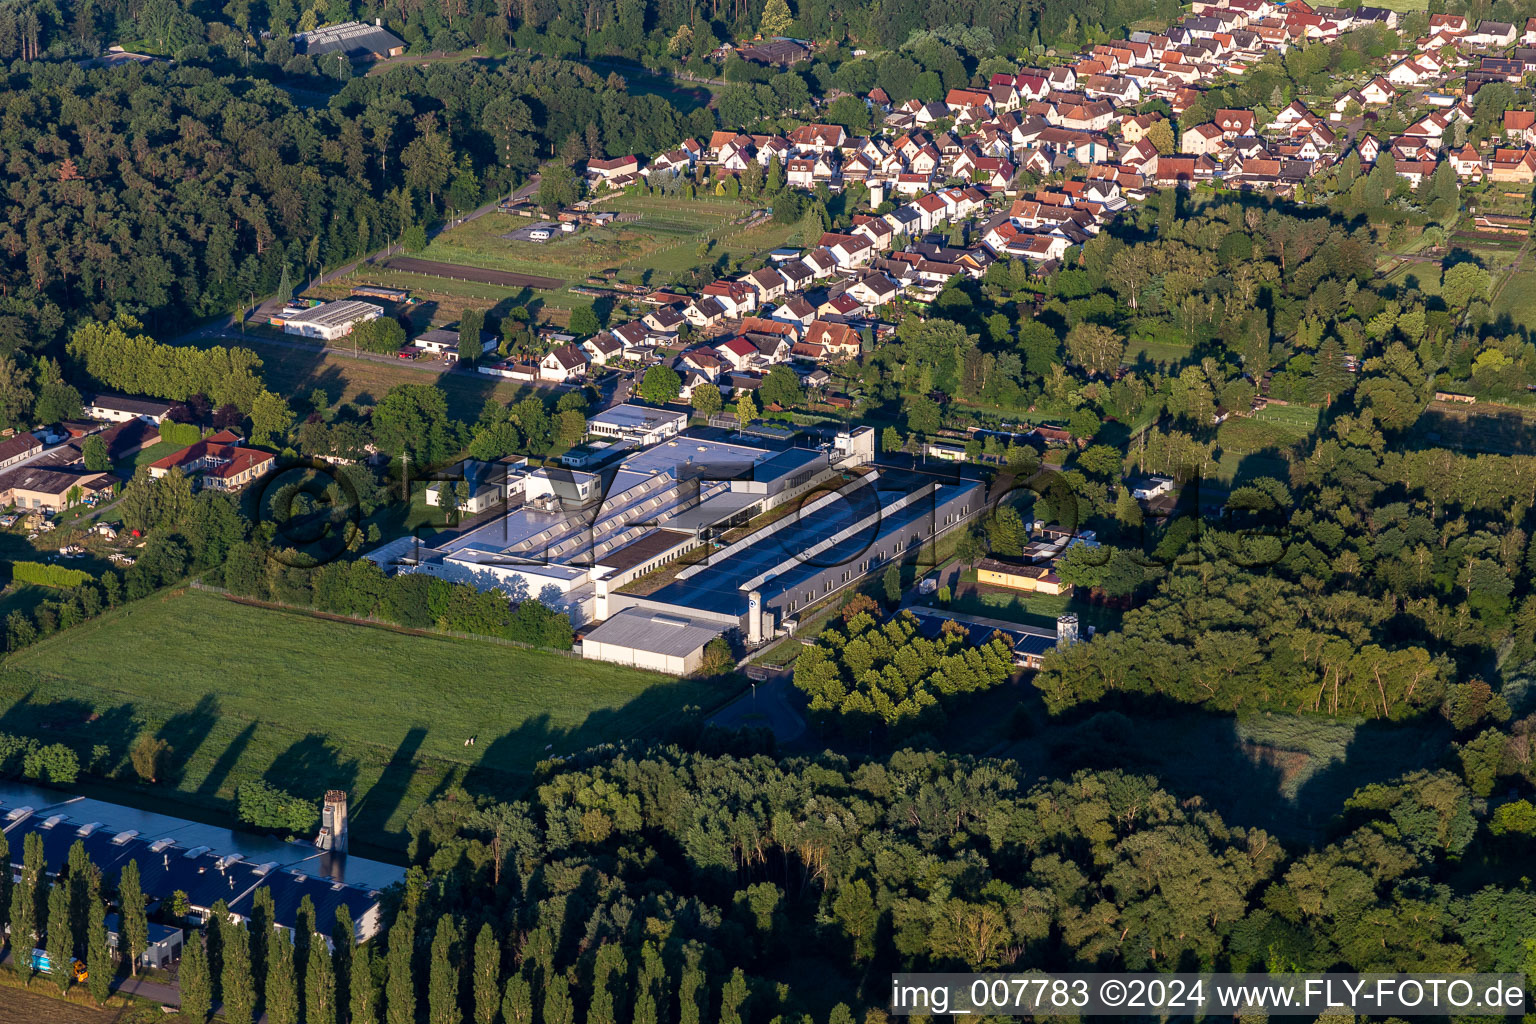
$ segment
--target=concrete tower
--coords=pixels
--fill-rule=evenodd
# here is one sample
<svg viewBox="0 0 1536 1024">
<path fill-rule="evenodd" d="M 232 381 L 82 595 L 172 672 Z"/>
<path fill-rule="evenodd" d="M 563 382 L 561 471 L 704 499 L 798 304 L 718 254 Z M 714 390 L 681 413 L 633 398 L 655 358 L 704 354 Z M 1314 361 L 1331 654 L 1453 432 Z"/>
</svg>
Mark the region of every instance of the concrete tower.
<svg viewBox="0 0 1536 1024">
<path fill-rule="evenodd" d="M 322 814 L 321 829 L 315 841 L 316 848 L 341 853 L 347 852 L 348 816 L 348 799 L 345 791 L 333 790 L 326 793 Z"/>
</svg>

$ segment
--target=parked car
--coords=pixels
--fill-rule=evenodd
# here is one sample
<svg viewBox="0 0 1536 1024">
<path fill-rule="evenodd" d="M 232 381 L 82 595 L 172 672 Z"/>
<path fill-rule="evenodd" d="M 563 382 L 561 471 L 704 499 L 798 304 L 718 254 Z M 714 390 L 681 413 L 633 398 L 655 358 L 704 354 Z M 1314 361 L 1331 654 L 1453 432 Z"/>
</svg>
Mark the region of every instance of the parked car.
<svg viewBox="0 0 1536 1024">
<path fill-rule="evenodd" d="M 34 948 L 32 955 L 32 970 L 44 973 L 52 973 L 53 969 L 51 961 L 45 950 Z M 86 980 L 88 976 L 84 963 L 78 959 L 72 959 L 70 964 L 73 980 L 78 983 Z"/>
</svg>

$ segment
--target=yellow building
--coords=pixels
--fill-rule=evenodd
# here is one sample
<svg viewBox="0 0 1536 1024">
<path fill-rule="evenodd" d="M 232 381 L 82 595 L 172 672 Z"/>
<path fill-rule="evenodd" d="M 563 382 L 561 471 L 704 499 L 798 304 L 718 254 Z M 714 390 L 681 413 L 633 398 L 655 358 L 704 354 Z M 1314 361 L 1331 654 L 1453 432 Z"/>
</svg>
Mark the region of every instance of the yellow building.
<svg viewBox="0 0 1536 1024">
<path fill-rule="evenodd" d="M 977 583 L 1022 591 L 1054 595 L 1070 592 L 1071 586 L 1062 582 L 1049 567 L 1017 565 L 986 558 L 977 564 Z"/>
</svg>

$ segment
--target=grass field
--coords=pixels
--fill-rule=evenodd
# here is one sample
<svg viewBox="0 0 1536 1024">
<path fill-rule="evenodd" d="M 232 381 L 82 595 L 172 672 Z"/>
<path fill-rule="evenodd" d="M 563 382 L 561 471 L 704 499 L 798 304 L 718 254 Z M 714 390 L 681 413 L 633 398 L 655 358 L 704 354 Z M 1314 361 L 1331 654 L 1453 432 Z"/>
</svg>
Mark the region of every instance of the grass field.
<svg viewBox="0 0 1536 1024">
<path fill-rule="evenodd" d="M 269 389 L 297 401 L 305 398 L 316 388 L 324 389 L 331 403 L 357 401 L 370 405 L 383 397 L 394 386 L 405 383 L 436 384 L 447 395 L 449 416 L 474 421 L 485 401 L 492 398 L 504 403 L 519 400 L 530 388 L 512 381 L 479 374 L 426 372 L 413 365 L 401 365 L 325 352 L 319 348 L 309 349 L 264 344 L 259 338 L 249 337 L 240 343 L 256 352 L 264 362 L 260 373 Z"/>
<path fill-rule="evenodd" d="M 1428 9 L 1428 0 L 1384 0 L 1379 6 L 1401 13 L 1407 13 L 1417 11 L 1424 11 Z"/>
<path fill-rule="evenodd" d="M 753 257 L 785 244 L 797 231 L 797 225 L 764 224 L 749 228 L 737 223 L 752 212 L 752 205 L 732 200 L 712 198 L 689 199 L 642 196 L 621 196 L 601 202 L 597 209 L 639 215 L 640 220 L 586 228 L 576 234 L 542 243 L 509 240 L 501 236 L 530 224 L 526 218 L 494 212 L 439 235 L 419 256 L 430 260 L 543 275 L 577 283 L 602 271 L 615 271 L 620 279 L 632 283 L 660 280 L 721 257 Z M 702 257 L 697 247 L 708 238 L 715 245 Z"/>
<path fill-rule="evenodd" d="M 1513 275 L 1503 286 L 1492 312 L 1496 320 L 1507 315 L 1516 325 L 1528 325 L 1536 322 L 1536 269 L 1524 269 Z"/>
<path fill-rule="evenodd" d="M 461 780 L 476 790 L 516 795 L 538 760 L 653 732 L 675 719 L 684 705 L 711 706 L 727 695 L 715 684 L 676 680 L 627 668 L 486 641 L 415 635 L 240 604 L 202 591 L 181 591 L 133 604 L 9 657 L 0 684 L 0 731 L 55 736 L 89 748 L 98 742 L 124 752 L 142 726 L 151 729 L 174 747 L 166 799 L 225 813 L 240 782 L 259 778 L 314 799 L 331 787 L 351 791 L 359 840 L 398 847 L 408 814 L 435 793 Z"/>
</svg>

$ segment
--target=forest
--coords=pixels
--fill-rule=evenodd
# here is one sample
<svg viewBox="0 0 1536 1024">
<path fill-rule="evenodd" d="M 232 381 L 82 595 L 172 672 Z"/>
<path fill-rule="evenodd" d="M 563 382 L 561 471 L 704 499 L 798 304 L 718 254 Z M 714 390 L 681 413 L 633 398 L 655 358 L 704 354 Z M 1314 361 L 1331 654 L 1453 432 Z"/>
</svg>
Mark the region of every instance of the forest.
<svg viewBox="0 0 1536 1024">
<path fill-rule="evenodd" d="M 891 970 L 1193 970 L 1522 971 L 1532 965 L 1536 899 L 1512 874 L 1528 854 L 1535 810 L 1481 820 L 1482 802 L 1454 770 L 1423 771 L 1357 792 L 1326 843 L 1292 850 L 1261 829 L 1232 827 L 1197 800 L 1180 800 L 1143 775 L 1099 770 L 1025 785 L 1010 762 L 906 751 L 856 764 L 828 753 L 812 759 L 722 756 L 673 745 L 644 752 L 596 751 L 545 779 L 529 802 L 505 803 L 456 789 L 412 818 L 412 869 L 387 900 L 383 935 L 358 947 L 350 918 L 317 922 L 312 906 L 300 908 L 297 933 L 260 927 L 273 911 L 262 889 L 249 929 L 215 906 L 205 939 L 195 930 L 180 967 L 184 1014 L 201 1021 L 222 1000 L 227 1021 L 246 1024 L 264 1010 L 273 1023 L 527 1022 L 664 1024 L 882 1021 Z M 99 924 L 83 912 L 103 890 L 122 901 L 129 944 L 143 941 L 136 865 L 106 879 L 80 854 L 51 888 L 36 870 L 42 848 L 30 834 L 20 880 L 0 907 L 13 928 L 76 936 L 98 972 Z M 695 733 L 690 746 L 720 741 Z"/>
</svg>

